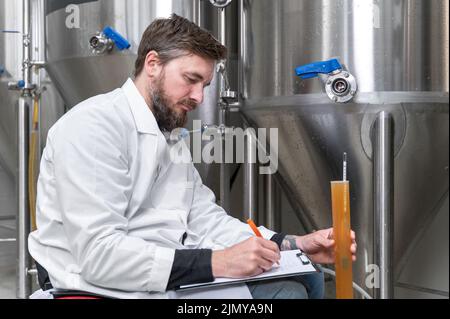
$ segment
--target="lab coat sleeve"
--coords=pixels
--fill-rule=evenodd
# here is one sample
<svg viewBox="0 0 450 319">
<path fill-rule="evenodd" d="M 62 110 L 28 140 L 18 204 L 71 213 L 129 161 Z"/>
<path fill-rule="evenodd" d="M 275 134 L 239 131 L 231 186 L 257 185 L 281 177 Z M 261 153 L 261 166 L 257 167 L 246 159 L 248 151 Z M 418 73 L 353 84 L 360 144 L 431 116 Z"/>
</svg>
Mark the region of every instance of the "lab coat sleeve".
<svg viewBox="0 0 450 319">
<path fill-rule="evenodd" d="M 164 248 L 138 238 L 127 235 L 127 219 L 125 215 L 132 191 L 132 181 L 128 168 L 126 131 L 117 113 L 100 111 L 101 106 L 91 105 L 88 110 L 74 110 L 60 126 L 54 134 L 52 143 L 54 172 L 64 228 L 70 243 L 71 252 L 77 262 L 84 280 L 94 285 L 128 291 L 165 291 L 172 266 L 175 250 Z"/>
<path fill-rule="evenodd" d="M 192 164 L 194 180 L 194 196 L 192 205 L 188 220 L 188 224 L 191 235 L 201 239 L 197 240 L 202 243 L 199 248 L 209 248 L 213 249 L 229 247 L 255 235 L 247 223 L 240 220 L 229 215 L 223 208 L 216 204 L 215 195 L 207 186 L 203 184 L 200 175 Z M 269 239 L 276 233 L 262 226 L 258 226 L 259 230 L 264 238 Z"/>
</svg>

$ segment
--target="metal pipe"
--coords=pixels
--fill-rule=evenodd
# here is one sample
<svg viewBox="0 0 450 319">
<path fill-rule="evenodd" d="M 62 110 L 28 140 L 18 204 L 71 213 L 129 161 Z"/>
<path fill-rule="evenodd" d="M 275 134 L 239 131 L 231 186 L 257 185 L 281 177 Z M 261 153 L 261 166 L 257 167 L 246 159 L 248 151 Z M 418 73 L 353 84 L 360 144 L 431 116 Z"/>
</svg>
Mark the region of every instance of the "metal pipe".
<svg viewBox="0 0 450 319">
<path fill-rule="evenodd" d="M 238 86 L 240 94 L 238 98 L 246 98 L 247 94 L 247 91 L 245 77 L 245 68 L 247 64 L 246 57 L 246 50 L 247 46 L 246 39 L 246 13 L 243 0 L 239 0 L 238 4 L 239 6 L 239 28 L 240 32 L 239 37 L 239 61 L 238 65 L 239 73 L 238 71 L 239 76 L 238 79 L 239 83 Z"/>
<path fill-rule="evenodd" d="M 28 167 L 27 167 L 29 151 L 29 119 L 31 100 L 31 90 L 33 89 L 31 67 L 31 36 L 30 32 L 31 18 L 31 11 L 30 0 L 22 0 L 23 19 L 22 23 L 23 33 L 22 49 L 23 67 L 22 73 L 24 84 L 18 106 L 18 150 L 17 195 L 18 202 L 17 229 L 17 258 L 16 285 L 16 297 L 23 299 L 28 298 L 31 292 L 31 278 L 27 275 L 31 265 L 31 258 L 28 252 L 27 240 L 30 229 L 29 200 L 28 191 Z"/>
<path fill-rule="evenodd" d="M 197 0 L 193 1 L 193 22 L 200 26 L 200 27 L 204 27 L 202 19 L 201 8 L 201 2 L 200 0 Z"/>
<path fill-rule="evenodd" d="M 230 171 L 229 166 L 226 162 L 225 145 L 225 129 L 223 129 L 222 140 L 222 144 L 220 170 L 220 203 L 225 211 L 229 212 L 230 204 L 229 206 L 230 200 L 229 201 L 230 194 Z M 226 23 L 225 8 L 218 8 L 218 37 L 220 42 L 226 47 Z M 227 105 L 221 98 L 219 104 L 219 127 L 225 128 L 227 124 Z M 220 92 L 226 91 L 226 80 L 225 82 L 226 69 L 220 78 Z"/>
<path fill-rule="evenodd" d="M 36 268 L 32 268 L 28 270 L 28 274 L 31 276 L 37 276 L 38 274 L 38 272 Z"/>
<path fill-rule="evenodd" d="M 30 0 L 22 0 L 23 12 L 23 18 L 22 25 L 23 23 L 22 38 L 23 36 L 22 43 L 23 47 L 22 48 L 23 70 L 22 68 L 24 85 L 23 90 L 29 92 L 30 89 L 32 89 L 31 76 L 32 78 L 31 67 L 31 35 L 30 31 L 31 21 L 30 17 L 31 15 L 31 11 Z"/>
<path fill-rule="evenodd" d="M 243 166 L 244 172 L 244 184 L 243 195 L 244 203 L 243 207 L 244 211 L 243 214 L 245 219 L 256 219 L 257 214 L 258 198 L 257 194 L 258 190 L 256 156 L 256 136 L 251 129 L 247 129 L 248 134 L 245 134 L 245 143 L 244 162 Z M 239 58 L 238 71 L 239 76 L 238 83 L 239 92 L 238 96 L 240 100 L 245 99 L 246 95 L 245 78 L 244 79 L 246 62 L 245 58 L 246 42 L 246 32 L 245 28 L 246 24 L 245 19 L 244 0 L 238 0 L 239 24 L 240 33 Z M 243 115 L 244 126 L 246 129 L 250 127 Z"/>
<path fill-rule="evenodd" d="M 28 251 L 27 238 L 30 231 L 29 199 L 28 196 L 28 166 L 27 168 L 28 158 L 29 119 L 29 109 L 30 105 L 28 96 L 23 96 L 19 99 L 18 112 L 18 162 L 17 183 L 18 187 L 17 191 L 18 197 L 17 235 L 17 253 L 18 259 L 16 275 L 16 297 L 23 299 L 28 298 L 31 292 L 31 279 L 28 275 L 28 270 L 31 264 L 31 259 Z"/>
<path fill-rule="evenodd" d="M 281 225 L 280 220 L 281 215 L 280 214 L 280 205 L 279 190 L 276 184 L 276 182 L 273 174 L 264 174 L 264 186 L 265 197 L 264 195 L 265 203 L 265 226 L 270 229 L 275 231 L 279 231 Z"/>
<path fill-rule="evenodd" d="M 253 129 L 249 127 L 246 129 L 245 140 L 244 167 L 244 188 L 243 192 L 244 200 L 243 213 L 244 219 L 252 218 L 257 223 L 257 204 L 258 206 L 257 196 L 258 186 L 257 182 L 258 174 L 257 176 L 256 145 L 256 135 Z"/>
<path fill-rule="evenodd" d="M 393 190 L 392 183 L 393 171 L 393 167 L 392 136 L 393 132 L 392 127 L 392 117 L 388 112 L 383 111 L 378 114 L 376 122 L 376 131 L 374 145 L 374 224 L 375 264 L 379 266 L 380 272 L 379 281 L 379 289 L 375 289 L 375 298 L 384 299 L 388 299 L 393 298 L 393 260 L 392 256 L 393 252 L 393 220 L 392 216 Z"/>
<path fill-rule="evenodd" d="M 226 46 L 226 21 L 225 8 L 220 8 L 219 10 L 218 8 L 218 13 L 219 17 L 218 18 L 218 24 L 219 24 L 218 28 L 218 32 L 219 40 L 222 44 Z"/>
<path fill-rule="evenodd" d="M 226 121 L 227 113 L 226 108 L 220 108 L 220 126 L 222 129 L 221 139 L 222 137 L 221 150 L 220 177 L 220 202 L 223 209 L 228 212 L 230 211 L 230 169 L 229 164 L 226 163 L 226 149 L 227 151 L 226 144 L 226 127 L 227 119 Z"/>
</svg>

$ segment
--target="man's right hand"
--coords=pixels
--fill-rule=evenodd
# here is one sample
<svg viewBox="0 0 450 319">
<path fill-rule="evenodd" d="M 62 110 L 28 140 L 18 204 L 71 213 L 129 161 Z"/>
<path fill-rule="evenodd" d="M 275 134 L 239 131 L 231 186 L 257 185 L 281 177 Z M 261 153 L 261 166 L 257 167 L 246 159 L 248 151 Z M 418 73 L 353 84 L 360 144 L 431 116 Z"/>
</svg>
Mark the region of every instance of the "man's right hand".
<svg viewBox="0 0 450 319">
<path fill-rule="evenodd" d="M 273 241 L 258 237 L 252 237 L 244 241 L 233 246 L 223 250 L 213 251 L 212 256 L 212 271 L 215 278 L 219 277 L 238 278 L 257 275 L 272 268 L 273 264 L 279 261 L 280 257 L 280 253 L 278 245 Z"/>
</svg>

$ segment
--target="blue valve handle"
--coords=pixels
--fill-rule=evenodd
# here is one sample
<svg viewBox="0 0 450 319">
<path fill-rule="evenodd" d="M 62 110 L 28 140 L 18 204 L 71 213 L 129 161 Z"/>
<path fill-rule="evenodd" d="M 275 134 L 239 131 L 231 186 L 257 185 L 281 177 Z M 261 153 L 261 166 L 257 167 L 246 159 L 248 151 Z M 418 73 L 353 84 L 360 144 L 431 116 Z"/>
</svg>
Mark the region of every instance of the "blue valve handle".
<svg viewBox="0 0 450 319">
<path fill-rule="evenodd" d="M 119 50 L 124 50 L 130 48 L 130 44 L 125 38 L 112 28 L 108 26 L 103 29 L 103 32 L 107 38 L 111 39 Z"/>
<path fill-rule="evenodd" d="M 0 66 L 0 75 L 1 75 L 5 72 L 5 68 L 1 65 Z"/>
<path fill-rule="evenodd" d="M 334 71 L 342 69 L 341 65 L 337 59 L 332 59 L 327 61 L 321 61 L 315 62 L 301 66 L 300 66 L 295 69 L 296 75 L 301 77 L 303 79 L 307 79 L 316 77 L 320 74 L 329 74 Z"/>
</svg>

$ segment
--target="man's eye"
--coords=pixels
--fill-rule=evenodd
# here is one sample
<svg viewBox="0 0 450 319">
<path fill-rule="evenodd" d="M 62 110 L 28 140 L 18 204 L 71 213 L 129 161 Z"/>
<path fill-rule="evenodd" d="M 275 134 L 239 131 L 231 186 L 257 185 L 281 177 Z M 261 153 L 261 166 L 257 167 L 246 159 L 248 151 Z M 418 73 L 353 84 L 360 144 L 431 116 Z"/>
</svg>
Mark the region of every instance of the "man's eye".
<svg viewBox="0 0 450 319">
<path fill-rule="evenodd" d="M 186 77 L 185 78 L 187 81 L 188 82 L 192 84 L 195 84 L 196 82 L 196 80 L 192 78 Z"/>
</svg>

